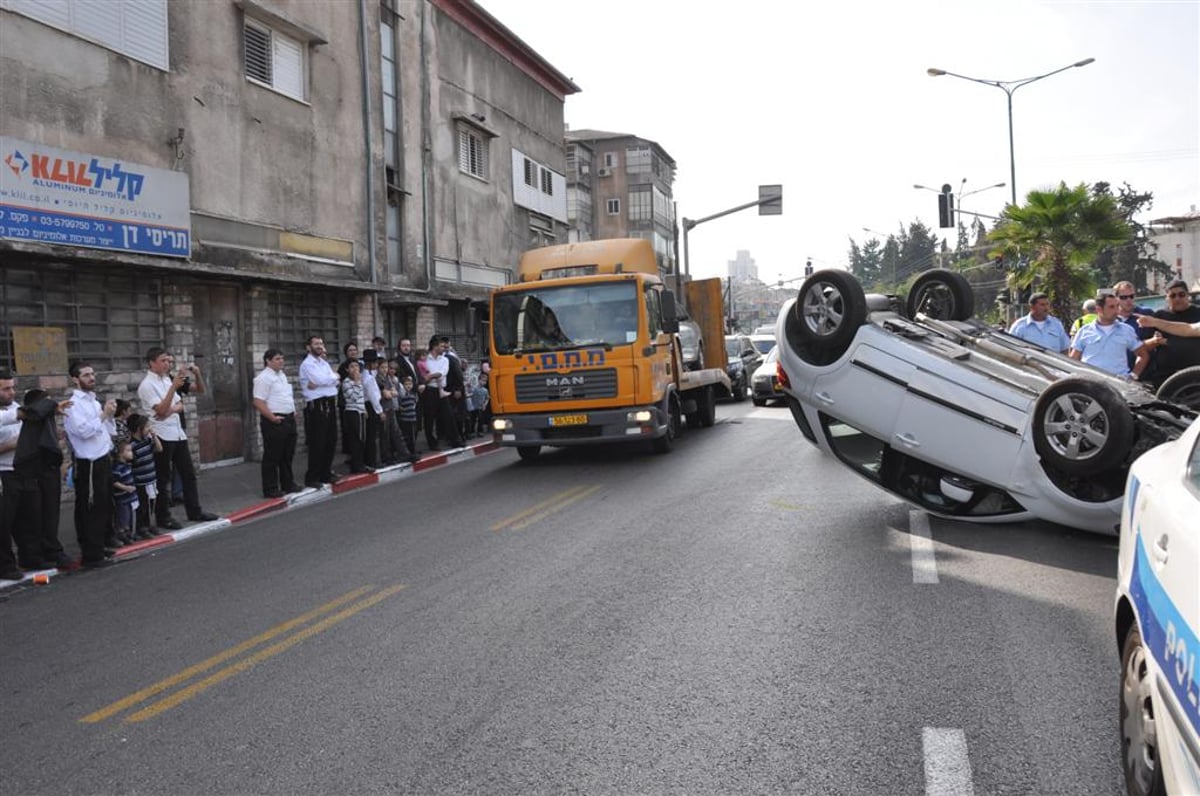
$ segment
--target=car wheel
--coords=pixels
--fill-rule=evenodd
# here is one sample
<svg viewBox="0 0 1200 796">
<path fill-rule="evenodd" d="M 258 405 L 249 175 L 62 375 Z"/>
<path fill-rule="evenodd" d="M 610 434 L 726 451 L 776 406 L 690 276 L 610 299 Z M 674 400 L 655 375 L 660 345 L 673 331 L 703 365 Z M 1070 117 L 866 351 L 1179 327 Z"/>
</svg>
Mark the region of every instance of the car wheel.
<svg viewBox="0 0 1200 796">
<path fill-rule="evenodd" d="M 837 360 L 846 352 L 858 329 L 866 320 L 866 299 L 860 283 L 848 272 L 833 270 L 821 270 L 805 280 L 800 290 L 797 302 L 785 322 L 785 331 L 788 341 L 799 356 L 812 365 L 827 365 Z"/>
<path fill-rule="evenodd" d="M 1106 384 L 1089 378 L 1076 376 L 1062 379 L 1050 385 L 1042 394 L 1035 405 L 1033 423 L 1035 449 L 1044 462 L 1069 475 L 1089 475 L 1098 473 L 1119 465 L 1127 456 L 1132 445 L 1134 429 L 1132 414 L 1119 394 Z"/>
<path fill-rule="evenodd" d="M 1167 378 L 1159 387 L 1156 395 L 1159 399 L 1186 406 L 1191 409 L 1200 411 L 1200 365 L 1182 369 Z"/>
<path fill-rule="evenodd" d="M 1166 791 L 1158 754 L 1158 742 L 1156 726 L 1157 711 L 1154 702 L 1147 660 L 1148 652 L 1135 622 L 1129 629 L 1123 645 L 1120 690 L 1120 720 L 1122 763 L 1128 792 L 1131 796 L 1165 796 Z"/>
<path fill-rule="evenodd" d="M 652 440 L 653 451 L 658 454 L 665 454 L 671 451 L 675 441 L 681 432 L 682 424 L 682 415 L 680 403 L 677 395 L 673 392 L 668 399 L 668 420 L 666 433 L 662 437 Z"/>
<path fill-rule="evenodd" d="M 950 321 L 965 321 L 972 316 L 974 308 L 974 298 L 971 286 L 967 279 L 959 273 L 945 269 L 933 269 L 922 274 L 916 279 L 906 299 L 906 309 L 909 317 L 914 319 L 919 312 L 937 320 Z"/>
<path fill-rule="evenodd" d="M 541 445 L 519 445 L 517 449 L 518 454 L 521 459 L 526 461 L 535 459 L 540 455 L 541 449 Z"/>
<path fill-rule="evenodd" d="M 741 402 L 745 400 L 747 396 L 747 387 L 744 373 L 740 380 L 733 386 L 732 393 L 732 399 L 736 402 Z"/>
</svg>

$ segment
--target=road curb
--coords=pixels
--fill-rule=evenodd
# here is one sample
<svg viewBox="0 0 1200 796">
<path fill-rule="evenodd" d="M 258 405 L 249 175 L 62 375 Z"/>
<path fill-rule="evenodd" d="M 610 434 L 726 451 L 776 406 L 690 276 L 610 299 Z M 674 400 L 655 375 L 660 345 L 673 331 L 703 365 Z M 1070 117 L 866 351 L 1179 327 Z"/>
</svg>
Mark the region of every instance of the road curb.
<svg viewBox="0 0 1200 796">
<path fill-rule="evenodd" d="M 278 498 L 271 498 L 235 511 L 216 520 L 196 524 L 180 531 L 161 535 L 120 548 L 114 556 L 115 561 L 131 560 L 148 551 L 185 541 L 238 525 L 277 512 L 294 510 L 325 501 L 359 489 L 400 481 L 415 474 L 489 453 L 499 449 L 495 442 L 487 441 L 427 457 L 415 462 L 388 466 L 373 472 L 348 476 L 332 484 L 323 485 L 320 489 L 310 488 Z M 55 568 L 25 572 L 20 580 L 0 580 L 0 594 L 34 584 L 45 585 L 52 579 L 78 571 L 77 567 L 66 571 Z"/>
</svg>

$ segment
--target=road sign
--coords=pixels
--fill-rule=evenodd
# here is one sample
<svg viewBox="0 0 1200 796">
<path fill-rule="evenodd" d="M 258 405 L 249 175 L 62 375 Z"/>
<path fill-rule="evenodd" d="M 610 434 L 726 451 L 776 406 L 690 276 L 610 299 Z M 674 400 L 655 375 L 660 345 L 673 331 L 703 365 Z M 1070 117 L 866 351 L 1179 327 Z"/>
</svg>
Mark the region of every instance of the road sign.
<svg viewBox="0 0 1200 796">
<path fill-rule="evenodd" d="M 782 214 L 782 184 L 774 185 L 759 185 L 759 202 L 758 207 L 760 215 L 777 215 Z"/>
</svg>

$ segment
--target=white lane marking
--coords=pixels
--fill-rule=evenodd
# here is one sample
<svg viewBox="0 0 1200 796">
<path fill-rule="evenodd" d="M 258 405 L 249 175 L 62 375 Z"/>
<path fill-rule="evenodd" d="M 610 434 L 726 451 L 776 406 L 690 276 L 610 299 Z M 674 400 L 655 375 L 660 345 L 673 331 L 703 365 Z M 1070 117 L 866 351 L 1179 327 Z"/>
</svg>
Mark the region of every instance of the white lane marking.
<svg viewBox="0 0 1200 796">
<path fill-rule="evenodd" d="M 923 731 L 924 770 L 927 796 L 973 796 L 972 774 L 968 756 L 965 733 L 961 729 L 925 727 Z"/>
<path fill-rule="evenodd" d="M 939 582 L 937 568 L 928 516 L 925 512 L 918 510 L 910 510 L 909 531 L 911 546 L 913 577 L 913 582 L 919 584 L 935 584 Z"/>
</svg>

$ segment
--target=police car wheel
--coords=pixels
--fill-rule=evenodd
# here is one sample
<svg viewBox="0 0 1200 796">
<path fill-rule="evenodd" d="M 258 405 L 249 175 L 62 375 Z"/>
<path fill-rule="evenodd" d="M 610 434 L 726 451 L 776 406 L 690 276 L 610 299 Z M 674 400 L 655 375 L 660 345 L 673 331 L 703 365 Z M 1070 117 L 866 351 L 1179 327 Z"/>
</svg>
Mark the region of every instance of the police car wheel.
<svg viewBox="0 0 1200 796">
<path fill-rule="evenodd" d="M 1157 709 L 1152 696 L 1151 677 L 1146 660 L 1149 653 L 1143 643 L 1138 626 L 1135 622 L 1127 632 L 1123 647 L 1120 692 L 1120 719 L 1122 764 L 1128 792 L 1132 796 L 1165 796 L 1165 786 L 1161 767 L 1158 760 Z"/>
</svg>

